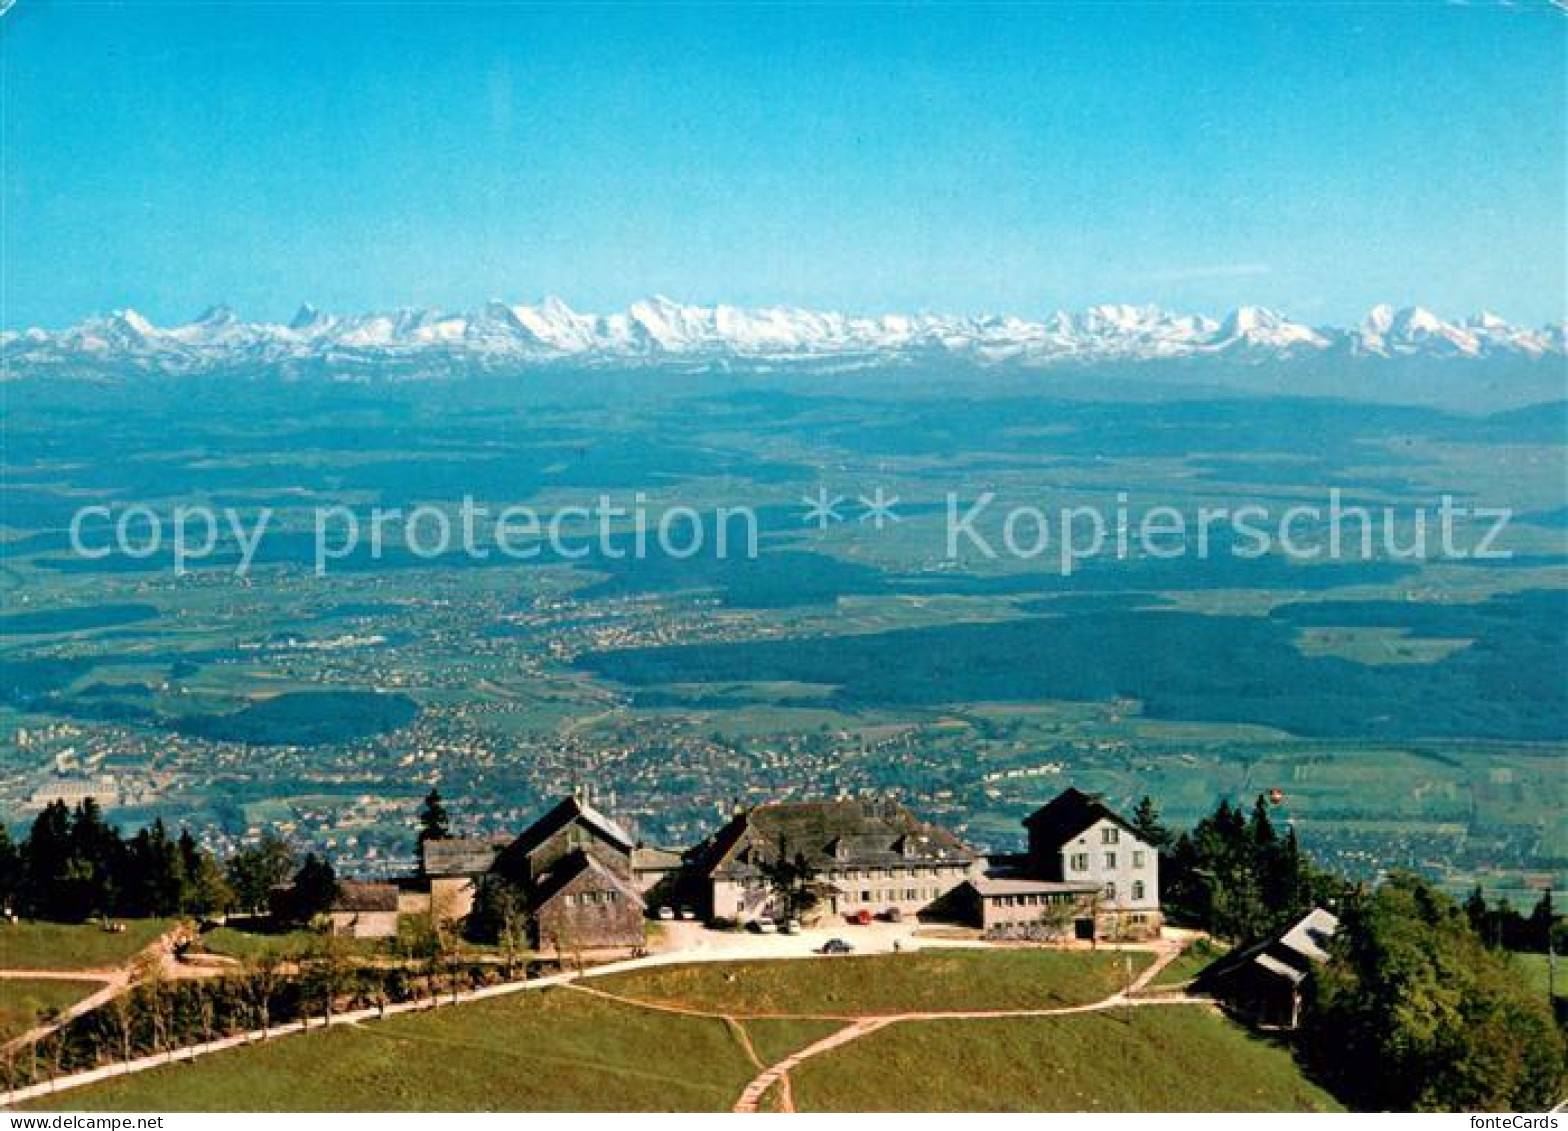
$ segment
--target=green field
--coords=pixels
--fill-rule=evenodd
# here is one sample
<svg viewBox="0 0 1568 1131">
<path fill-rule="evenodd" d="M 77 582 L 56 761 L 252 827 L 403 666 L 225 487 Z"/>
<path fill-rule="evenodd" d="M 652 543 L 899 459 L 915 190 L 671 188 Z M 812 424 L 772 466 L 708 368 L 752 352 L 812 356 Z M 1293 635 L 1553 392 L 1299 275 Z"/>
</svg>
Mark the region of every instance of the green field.
<svg viewBox="0 0 1568 1131">
<path fill-rule="evenodd" d="M 825 1037 L 842 1027 L 843 1022 L 832 1020 L 765 1018 L 752 1018 L 738 1023 L 743 1027 L 761 1064 L 767 1066 L 776 1063 L 792 1053 Z"/>
<path fill-rule="evenodd" d="M 888 383 L 864 399 L 775 373 L 766 392 L 717 375 L 621 386 L 609 418 L 599 377 L 415 388 L 296 388 L 283 404 L 262 387 L 141 389 L 130 401 L 61 387 L 11 411 L 13 479 L 26 486 L 6 510 L 0 587 L 19 597 L 1 627 L 0 733 L 31 736 L 0 751 L 0 811 L 17 813 L 87 743 L 109 751 L 104 767 L 141 799 L 116 815 L 132 826 L 161 816 L 225 843 L 284 826 L 302 850 L 328 851 L 341 875 L 370 875 L 406 853 L 419 798 L 408 769 L 439 749 L 443 784 L 461 832 L 512 835 L 550 798 L 591 777 L 651 843 L 687 847 L 711 833 L 737 800 L 892 793 L 986 850 L 1018 846 L 1021 818 L 1070 783 L 1127 806 L 1149 793 L 1173 830 L 1188 826 L 1223 797 L 1248 805 L 1260 790 L 1284 790 L 1281 812 L 1318 863 L 1367 879 L 1390 866 L 1418 866 L 1448 888 L 1522 900 L 1564 880 L 1568 841 L 1562 810 L 1565 542 L 1561 405 L 1489 415 L 1301 397 L 1129 400 L 1118 387 L 1071 395 L 948 378 Z M 1370 559 L 1300 565 L 1282 559 L 1106 557 L 1064 576 L 1052 559 L 948 557 L 942 499 L 996 491 L 997 507 L 1104 505 L 1125 490 L 1134 507 L 1321 503 L 1325 484 L 1342 484 L 1358 504 L 1395 507 L 1407 536 L 1413 508 L 1449 492 L 1515 509 L 1504 562 Z M 385 554 L 359 556 L 310 581 L 314 507 L 432 504 L 571 506 L 641 492 L 659 506 L 754 506 L 762 532 L 759 555 L 621 555 L 632 524 L 615 522 L 616 551 L 514 567 L 501 556 L 420 558 L 391 530 Z M 85 491 L 170 507 L 213 497 L 276 514 L 241 601 L 222 583 L 157 588 L 169 558 L 85 560 L 63 534 Z M 880 531 L 854 520 L 819 531 L 802 525 L 799 499 L 822 484 L 848 499 L 877 485 L 900 497 L 900 522 Z M 225 534 L 218 559 L 196 567 L 212 583 L 227 578 L 239 551 Z M 1301 436 L 1330 437 L 1304 457 Z"/>
<path fill-rule="evenodd" d="M 1543 953 L 1515 953 L 1512 957 L 1515 964 L 1522 972 L 1527 982 L 1544 998 L 1554 989 L 1556 997 L 1568 999 L 1568 960 L 1558 957 L 1554 987 L 1548 964 L 1548 956 Z"/>
<path fill-rule="evenodd" d="M 0 979 L 0 1041 L 15 1037 L 97 990 L 101 983 L 81 980 L 47 979 Z"/>
<path fill-rule="evenodd" d="M 1287 1051 L 1255 1038 L 1207 1008 L 1195 1006 L 1151 1006 L 1110 1014 L 1071 1017 L 898 1023 L 803 1064 L 791 1074 L 796 1107 L 803 1111 L 1340 1111 L 1333 1098 L 1304 1078 Z"/>
<path fill-rule="evenodd" d="M 406 955 L 415 942 L 407 933 L 412 927 L 411 918 L 405 917 L 401 925 L 405 934 L 397 938 L 357 939 L 344 936 L 330 937 L 317 930 L 302 928 L 283 931 L 252 929 L 243 924 L 218 926 L 202 933 L 199 940 L 200 949 L 208 953 L 250 962 L 264 956 L 286 961 L 318 955 L 329 942 L 333 949 L 351 955 L 375 957 Z M 458 938 L 450 941 L 451 953 L 457 956 L 478 959 L 496 959 L 504 955 L 499 947 Z M 519 952 L 514 957 L 524 961 L 533 957 L 533 952 Z"/>
<path fill-rule="evenodd" d="M 209 953 L 247 961 L 265 956 L 286 961 L 309 956 L 320 951 L 329 937 L 318 931 L 305 929 L 274 932 L 254 931 L 222 925 L 200 935 L 200 947 Z M 370 955 L 389 952 L 391 948 L 387 940 L 338 937 L 331 940 L 334 947 L 347 953 Z"/>
<path fill-rule="evenodd" d="M 1191 981 L 1205 968 L 1222 956 L 1228 948 L 1224 945 L 1200 938 L 1196 940 L 1153 978 L 1149 988 L 1177 987 Z"/>
<path fill-rule="evenodd" d="M 191 1065 L 173 1066 L 52 1098 L 45 1106 L 82 1110 L 268 1111 L 453 1110 L 627 1111 L 728 1110 L 757 1067 L 723 1020 L 688 1017 L 627 1006 L 567 990 L 543 990 L 351 1028 L 337 1028 L 216 1055 Z M 783 1032 L 774 1029 L 765 1043 L 776 1053 Z"/>
<path fill-rule="evenodd" d="M 303 929 L 283 932 L 267 933 L 244 930 L 223 926 L 204 932 L 200 938 L 201 948 L 209 953 L 244 960 L 250 960 L 266 956 L 282 959 L 296 958 L 308 954 L 320 946 L 323 935 L 317 932 Z"/>
<path fill-rule="evenodd" d="M 172 920 L 128 920 L 125 931 L 117 933 L 104 931 L 98 924 L 64 924 L 26 921 L 0 926 L 0 969 L 53 969 L 66 970 L 100 968 L 120 965 L 172 927 Z"/>
<path fill-rule="evenodd" d="M 842 956 L 823 961 L 758 961 L 718 965 L 702 963 L 653 969 L 595 980 L 594 987 L 641 1000 L 736 1014 L 812 1014 L 836 1016 L 929 1010 L 1050 1008 L 1097 1001 L 1123 986 L 1129 958 L 1134 974 L 1150 961 L 1147 954 L 1084 953 L 1036 950 L 997 951 L 951 949 L 890 956 Z"/>
<path fill-rule="evenodd" d="M 741 1020 L 683 1014 L 567 989 L 546 989 L 377 1022 L 289 1037 L 51 1097 L 37 1106 L 77 1110 L 268 1111 L 374 1110 L 728 1110 L 759 1069 L 837 1030 L 838 1020 L 767 1017 Z M 1021 1019 L 900 1022 L 807 1062 L 792 1074 L 797 1105 L 806 1110 L 1094 1110 L 1332 1110 L 1332 1100 L 1302 1078 L 1287 1052 L 1256 1039 L 1204 1007 L 1160 1005 L 1093 1015 Z M 1081 953 L 952 951 L 944 954 L 722 964 L 655 969 L 593 981 L 593 987 L 641 1000 L 725 1012 L 901 1012 L 926 1009 L 1028 1008 L 1097 999 L 1119 984 L 1119 955 Z"/>
</svg>

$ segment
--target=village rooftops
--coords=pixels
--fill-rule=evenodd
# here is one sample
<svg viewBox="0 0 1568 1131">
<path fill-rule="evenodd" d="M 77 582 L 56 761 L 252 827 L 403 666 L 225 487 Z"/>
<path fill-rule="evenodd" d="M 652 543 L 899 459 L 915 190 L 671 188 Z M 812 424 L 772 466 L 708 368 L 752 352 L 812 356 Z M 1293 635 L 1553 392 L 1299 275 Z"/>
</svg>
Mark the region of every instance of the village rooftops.
<svg viewBox="0 0 1568 1131">
<path fill-rule="evenodd" d="M 698 850 L 702 872 L 714 878 L 732 878 L 756 875 L 760 865 L 785 853 L 790 857 L 800 854 L 816 869 L 911 865 L 971 865 L 976 854 L 948 830 L 918 819 L 907 808 L 892 800 L 836 800 L 763 804 L 737 815 Z"/>
</svg>

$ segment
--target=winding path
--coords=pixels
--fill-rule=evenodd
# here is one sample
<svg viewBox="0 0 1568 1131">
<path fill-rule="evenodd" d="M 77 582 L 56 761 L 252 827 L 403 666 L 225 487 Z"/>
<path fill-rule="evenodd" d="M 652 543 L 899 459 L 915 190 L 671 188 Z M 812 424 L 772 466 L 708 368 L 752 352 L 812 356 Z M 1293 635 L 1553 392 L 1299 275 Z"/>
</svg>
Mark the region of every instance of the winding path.
<svg viewBox="0 0 1568 1131">
<path fill-rule="evenodd" d="M 1152 946 L 1156 958 L 1127 987 L 1099 1001 L 1069 1006 L 1027 1009 L 914 1011 L 886 1014 L 851 1015 L 802 1012 L 751 1013 L 738 1011 L 727 1012 L 631 997 L 576 982 L 568 986 L 574 991 L 646 1010 L 725 1021 L 748 1058 L 761 1070 L 743 1089 L 732 1110 L 737 1113 L 757 1113 L 767 1092 L 777 1084 L 781 1109 L 787 1113 L 795 1111 L 789 1072 L 805 1060 L 824 1054 L 890 1025 L 907 1021 L 968 1020 L 1050 1017 L 1101 1012 L 1117 1008 L 1166 1004 L 1198 1004 L 1206 1001 L 1173 988 L 1138 997 L 1183 950 L 1182 940 L 1165 940 Z M 762 1065 L 742 1023 L 757 1019 L 843 1021 L 845 1026 L 771 1065 Z"/>
<path fill-rule="evenodd" d="M 135 985 L 139 973 L 150 963 L 178 976 L 173 959 L 174 950 L 184 933 L 183 928 L 177 927 L 164 933 L 118 966 L 75 969 L 0 969 L 0 979 L 100 982 L 100 988 L 56 1013 L 49 1021 L 36 1026 L 0 1045 L 0 1054 L 7 1054 L 47 1037 L 80 1016 L 109 1002 Z"/>
<path fill-rule="evenodd" d="M 782 1112 L 795 1112 L 789 1072 L 804 1061 L 833 1050 L 895 1023 L 915 1021 L 1048 1017 L 1098 1012 L 1121 1007 L 1167 1004 L 1194 1004 L 1207 1000 L 1180 993 L 1163 993 L 1157 996 L 1135 997 L 1182 951 L 1180 943 L 1165 943 L 1156 945 L 1156 958 L 1126 988 L 1099 1001 L 1080 1005 L 1040 1009 L 950 1011 L 918 1011 L 855 1017 L 843 1028 L 791 1054 L 763 1070 L 746 1085 L 732 1110 L 736 1113 L 757 1113 L 762 1099 L 776 1083 L 780 1089 L 779 1098 Z"/>
<path fill-rule="evenodd" d="M 1156 958 L 1126 989 L 1094 1003 L 1045 1009 L 954 1011 L 918 1011 L 884 1015 L 849 1016 L 817 1013 L 727 1013 L 628 997 L 583 984 L 589 979 L 656 966 L 734 960 L 739 957 L 720 953 L 665 952 L 519 982 L 502 983 L 434 1000 L 426 999 L 336 1013 L 329 1019 L 311 1018 L 235 1035 L 79 1072 L 0 1094 L 0 1110 L 28 1100 L 176 1062 L 193 1060 L 227 1049 L 334 1025 L 355 1025 L 397 1015 L 556 986 L 650 1010 L 718 1019 L 727 1023 L 740 1047 L 760 1072 L 746 1085 L 733 1108 L 734 1112 L 757 1112 L 760 1100 L 775 1083 L 780 1087 L 780 1103 L 784 1111 L 794 1111 L 789 1071 L 803 1061 L 894 1023 L 905 1021 L 1053 1016 L 1101 1011 L 1123 1006 L 1201 1003 L 1208 999 L 1163 992 L 1156 996 L 1134 997 L 1184 948 L 1181 941 L 1166 940 L 1152 945 L 1125 948 L 1155 952 Z M 761 1018 L 842 1021 L 845 1027 L 769 1066 L 764 1066 L 744 1028 L 744 1021 Z M 126 964 L 116 981 L 91 999 L 107 1000 L 131 985 L 133 964 Z M 105 971 L 69 971 L 80 979 L 105 975 Z M 143 954 L 173 943 L 166 937 L 151 945 Z M 805 955 L 776 955 L 777 959 L 812 960 Z M 85 1001 L 73 1007 L 73 1016 L 88 1009 Z M 12 971 L 11 976 L 26 976 L 28 972 Z"/>
</svg>

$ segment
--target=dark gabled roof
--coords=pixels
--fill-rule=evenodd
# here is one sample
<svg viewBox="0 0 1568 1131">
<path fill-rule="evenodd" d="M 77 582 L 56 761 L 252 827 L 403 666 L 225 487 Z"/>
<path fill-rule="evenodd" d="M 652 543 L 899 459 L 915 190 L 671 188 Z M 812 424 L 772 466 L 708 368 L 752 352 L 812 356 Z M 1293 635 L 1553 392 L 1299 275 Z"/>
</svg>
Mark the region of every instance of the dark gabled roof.
<svg viewBox="0 0 1568 1131">
<path fill-rule="evenodd" d="M 598 881 L 601 889 L 613 888 L 636 906 L 643 906 L 644 902 L 640 892 L 628 880 L 604 865 L 589 853 L 579 849 L 562 858 L 542 877 L 532 893 L 531 902 L 536 909 L 546 904 L 564 889 L 586 873 Z"/>
<path fill-rule="evenodd" d="M 624 829 L 575 794 L 563 799 L 532 824 L 507 849 L 509 856 L 526 855 L 568 825 L 578 820 L 592 828 L 608 841 L 629 852 L 635 847 L 636 842 Z"/>
<path fill-rule="evenodd" d="M 782 844 L 791 855 L 802 853 L 814 867 L 948 863 L 969 864 L 976 855 L 950 831 L 919 819 L 901 804 L 890 800 L 838 800 L 763 804 L 737 815 L 700 847 L 700 868 L 705 875 L 754 873 L 758 862 L 776 856 Z"/>
<path fill-rule="evenodd" d="M 423 873 L 428 876 L 461 876 L 482 874 L 492 867 L 500 846 L 496 841 L 476 838 L 444 838 L 423 841 L 420 846 Z"/>
<path fill-rule="evenodd" d="M 1225 956 L 1199 974 L 1195 984 L 1201 988 L 1209 988 L 1243 967 L 1253 966 L 1296 985 L 1303 981 L 1314 966 L 1328 960 L 1327 945 L 1339 927 L 1339 921 L 1333 913 L 1321 908 L 1313 908 L 1289 926 L 1269 937 Z"/>
<path fill-rule="evenodd" d="M 1136 837 L 1138 831 L 1127 821 L 1104 804 L 1099 795 L 1085 793 L 1070 786 L 1050 802 L 1024 819 L 1023 824 L 1034 834 L 1047 844 L 1064 845 L 1101 820 L 1109 820 Z"/>
<path fill-rule="evenodd" d="M 396 912 L 398 908 L 398 888 L 396 884 L 349 881 L 339 883 L 339 892 L 331 907 L 332 912 Z"/>
</svg>

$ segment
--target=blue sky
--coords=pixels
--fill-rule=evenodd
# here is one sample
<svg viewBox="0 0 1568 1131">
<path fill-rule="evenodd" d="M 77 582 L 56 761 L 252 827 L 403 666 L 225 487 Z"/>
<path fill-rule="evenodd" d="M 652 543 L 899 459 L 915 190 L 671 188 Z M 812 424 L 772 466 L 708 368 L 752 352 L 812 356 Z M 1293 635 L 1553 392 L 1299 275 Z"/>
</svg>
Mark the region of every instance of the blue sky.
<svg viewBox="0 0 1568 1131">
<path fill-rule="evenodd" d="M 127 304 L 168 323 L 224 301 L 251 318 L 286 318 L 302 299 L 339 311 L 560 295 L 578 307 L 604 310 L 656 291 L 687 300 L 1040 314 L 1099 301 L 1149 301 L 1203 311 L 1259 301 L 1314 321 L 1354 320 L 1372 301 L 1423 302 L 1451 315 L 1486 307 L 1532 324 L 1564 317 L 1567 17 L 1540 2 L 1280 5 L 778 6 L 19 2 L 0 22 L 4 70 L 3 323 L 58 325 Z"/>
</svg>

